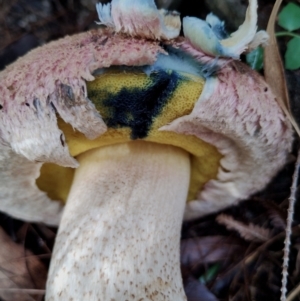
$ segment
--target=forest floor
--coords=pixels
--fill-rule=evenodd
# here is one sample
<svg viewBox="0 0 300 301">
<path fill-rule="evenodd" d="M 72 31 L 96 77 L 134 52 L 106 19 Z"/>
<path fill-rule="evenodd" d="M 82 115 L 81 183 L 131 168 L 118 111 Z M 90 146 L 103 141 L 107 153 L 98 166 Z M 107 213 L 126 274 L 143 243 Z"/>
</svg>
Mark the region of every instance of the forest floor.
<svg viewBox="0 0 300 301">
<path fill-rule="evenodd" d="M 181 244 L 181 263 L 185 289 L 189 301 L 213 301 L 217 300 L 246 301 L 254 300 L 259 301 L 271 300 L 275 301 L 280 299 L 282 259 L 285 234 L 288 200 L 297 153 L 298 145 L 297 140 L 288 163 L 265 190 L 237 205 L 222 212 L 183 224 Z M 0 0 L 0 70 L 33 48 L 54 39 L 86 30 L 96 26 L 94 22 L 97 18 L 93 0 Z M 57 229 L 38 224 L 25 223 L 0 214 L 0 301 L 20 301 L 43 300 L 46 277 Z M 196 1 L 176 1 L 176 9 L 184 15 L 194 15 L 204 18 L 211 8 L 227 21 L 229 29 L 236 27 L 242 20 L 247 1 L 229 1 L 234 8 L 228 12 L 211 1 L 201 1 L 201 9 L 194 7 Z M 296 290 L 300 283 L 300 202 L 295 207 L 290 258 L 288 291 Z M 286 72 L 290 96 L 294 111 L 298 116 L 297 104 L 300 97 L 300 69 Z M 259 28 L 265 29 L 274 1 L 259 1 Z M 283 39 L 280 44 L 282 52 L 287 42 Z M 15 289 L 9 292 L 3 288 Z M 292 300 L 300 300 L 297 296 Z"/>
</svg>

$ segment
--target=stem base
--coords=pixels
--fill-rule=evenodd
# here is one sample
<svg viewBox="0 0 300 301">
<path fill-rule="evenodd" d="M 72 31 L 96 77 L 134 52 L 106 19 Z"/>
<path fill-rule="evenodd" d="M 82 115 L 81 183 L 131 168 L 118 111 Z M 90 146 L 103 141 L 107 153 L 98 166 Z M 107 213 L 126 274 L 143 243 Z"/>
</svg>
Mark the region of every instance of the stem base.
<svg viewBox="0 0 300 301">
<path fill-rule="evenodd" d="M 52 258 L 47 287 L 46 301 L 66 300 L 79 301 L 86 300 L 117 301 L 130 300 L 181 301 L 186 300 L 182 284 L 179 259 L 180 232 L 189 184 L 190 170 L 189 154 L 175 147 L 137 141 L 93 150 L 79 156 L 80 166 L 77 170 L 59 230 Z"/>
</svg>

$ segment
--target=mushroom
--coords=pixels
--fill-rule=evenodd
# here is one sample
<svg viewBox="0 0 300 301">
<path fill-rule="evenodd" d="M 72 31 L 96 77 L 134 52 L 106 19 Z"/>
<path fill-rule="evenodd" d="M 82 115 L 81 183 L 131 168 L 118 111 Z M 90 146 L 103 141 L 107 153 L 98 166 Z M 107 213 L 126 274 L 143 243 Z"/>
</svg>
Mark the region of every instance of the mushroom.
<svg viewBox="0 0 300 301">
<path fill-rule="evenodd" d="M 0 73 L 0 210 L 20 219 L 59 226 L 48 277 L 46 300 L 186 300 L 182 285 L 179 260 L 180 230 L 183 218 L 190 219 L 215 212 L 238 202 L 264 187 L 285 163 L 292 144 L 292 130 L 269 87 L 261 77 L 238 60 L 240 54 L 254 43 L 258 45 L 263 34 L 256 33 L 256 1 L 250 1 L 244 24 L 230 37 L 222 36 L 223 24 L 217 17 L 210 15 L 206 22 L 187 17 L 183 20 L 184 37 L 179 37 L 180 21 L 178 14 L 156 9 L 152 0 L 113 0 L 111 4 L 97 6 L 100 23 L 105 27 L 55 41 L 32 51 Z M 66 203 L 62 217 L 62 203 Z"/>
</svg>

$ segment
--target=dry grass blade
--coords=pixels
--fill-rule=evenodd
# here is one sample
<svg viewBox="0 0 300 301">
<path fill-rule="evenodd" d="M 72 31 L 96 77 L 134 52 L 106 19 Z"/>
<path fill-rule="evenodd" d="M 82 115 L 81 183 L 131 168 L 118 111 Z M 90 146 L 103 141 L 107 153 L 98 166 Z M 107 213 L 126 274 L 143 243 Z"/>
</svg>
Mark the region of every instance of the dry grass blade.
<svg viewBox="0 0 300 301">
<path fill-rule="evenodd" d="M 300 295 L 300 283 L 297 287 L 296 285 L 296 288 L 292 291 L 291 292 L 288 296 L 286 300 L 287 301 L 291 301 L 295 299 L 296 299 L 297 296 Z"/>
<path fill-rule="evenodd" d="M 270 17 L 268 22 L 267 31 L 270 37 L 269 44 L 265 47 L 264 54 L 264 72 L 265 78 L 267 82 L 270 86 L 277 97 L 277 100 L 282 109 L 294 127 L 298 135 L 300 136 L 300 129 L 291 112 L 289 103 L 289 99 L 285 76 L 284 70 L 281 57 L 279 51 L 275 34 L 275 24 L 277 16 L 282 0 L 276 0 Z"/>
<path fill-rule="evenodd" d="M 221 224 L 225 225 L 227 229 L 234 230 L 238 232 L 245 240 L 257 242 L 262 242 L 266 241 L 270 238 L 270 234 L 269 230 L 255 225 L 251 223 L 247 225 L 241 222 L 235 220 L 230 216 L 225 214 L 221 214 L 217 216 L 216 221 Z"/>
</svg>

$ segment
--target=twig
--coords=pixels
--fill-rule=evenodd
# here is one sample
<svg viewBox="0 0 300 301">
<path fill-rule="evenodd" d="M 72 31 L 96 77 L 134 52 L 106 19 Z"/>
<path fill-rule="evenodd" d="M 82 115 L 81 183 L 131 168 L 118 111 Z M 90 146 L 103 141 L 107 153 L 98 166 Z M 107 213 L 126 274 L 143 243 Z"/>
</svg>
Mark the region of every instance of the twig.
<svg viewBox="0 0 300 301">
<path fill-rule="evenodd" d="M 300 164 L 300 150 L 298 150 L 298 153 L 297 160 L 294 172 L 289 200 L 288 216 L 287 217 L 286 235 L 284 243 L 284 248 L 283 250 L 284 252 L 282 270 L 282 279 L 281 296 L 280 300 L 282 301 L 286 301 L 287 300 L 286 296 L 287 292 L 287 282 L 288 274 L 289 256 L 291 240 L 292 226 L 294 210 L 294 206 L 296 201 L 296 195 L 298 179 L 298 175 Z"/>
</svg>

